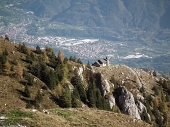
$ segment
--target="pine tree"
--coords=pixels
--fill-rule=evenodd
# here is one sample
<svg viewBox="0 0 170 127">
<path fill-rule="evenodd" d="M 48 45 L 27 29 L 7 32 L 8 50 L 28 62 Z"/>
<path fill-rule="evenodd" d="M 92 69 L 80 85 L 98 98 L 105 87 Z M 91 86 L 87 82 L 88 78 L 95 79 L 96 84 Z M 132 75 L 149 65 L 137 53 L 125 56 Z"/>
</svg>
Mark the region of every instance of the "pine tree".
<svg viewBox="0 0 170 127">
<path fill-rule="evenodd" d="M 80 96 L 78 91 L 77 88 L 78 87 L 75 87 L 72 94 L 73 94 L 76 99 L 80 100 Z"/>
<path fill-rule="evenodd" d="M 82 102 L 87 103 L 87 98 L 85 90 L 83 87 L 83 86 L 80 76 L 77 75 L 71 79 L 71 81 L 72 85 L 76 87 L 79 93 L 81 101 L 84 101 Z"/>
<path fill-rule="evenodd" d="M 89 102 L 89 107 L 95 108 L 96 107 L 95 96 L 94 91 L 91 89 L 89 89 L 87 93 L 87 97 Z"/>
<path fill-rule="evenodd" d="M 26 78 L 29 85 L 33 85 L 34 84 L 34 80 L 33 75 L 32 77 L 29 73 Z"/>
<path fill-rule="evenodd" d="M 19 51 L 25 54 L 29 53 L 28 52 L 28 50 L 24 43 L 22 44 L 23 45 L 19 44 Z"/>
<path fill-rule="evenodd" d="M 100 109 L 103 109 L 103 106 L 102 99 L 104 99 L 101 94 L 100 90 L 98 88 L 96 91 L 96 107 Z"/>
<path fill-rule="evenodd" d="M 5 35 L 5 40 L 9 41 L 9 39 L 8 35 Z"/>
<path fill-rule="evenodd" d="M 47 46 L 46 45 L 45 50 L 46 52 L 48 57 L 55 57 L 55 54 L 53 49 Z"/>
<path fill-rule="evenodd" d="M 63 63 L 64 59 L 64 55 L 62 51 L 60 49 L 58 53 L 58 57 Z"/>
<path fill-rule="evenodd" d="M 153 89 L 155 91 L 155 95 L 159 95 L 159 90 L 158 86 L 154 86 Z"/>
<path fill-rule="evenodd" d="M 5 48 L 4 52 L 2 53 L 7 56 L 9 55 L 7 54 L 9 54 L 7 49 Z"/>
<path fill-rule="evenodd" d="M 97 90 L 96 85 L 94 84 L 89 83 L 88 88 L 87 94 L 87 98 L 89 102 L 89 106 L 93 108 L 97 107 L 98 109 L 97 105 L 98 107 L 97 102 L 98 104 L 97 96 L 97 92 L 96 94 Z"/>
<path fill-rule="evenodd" d="M 49 61 L 46 51 L 44 51 L 43 54 L 43 58 L 44 62 L 48 63 Z"/>
<path fill-rule="evenodd" d="M 71 61 L 73 61 L 73 57 L 71 55 L 69 59 Z"/>
<path fill-rule="evenodd" d="M 69 108 L 67 107 L 72 107 L 72 99 L 71 94 L 68 88 L 66 88 L 63 93 L 62 97 L 61 98 L 62 103 L 62 107 Z"/>
<path fill-rule="evenodd" d="M 166 112 L 168 108 L 167 107 L 166 103 L 164 102 L 160 102 L 159 106 L 159 110 L 162 112 Z"/>
<path fill-rule="evenodd" d="M 36 46 L 36 50 L 34 51 L 38 54 L 41 54 L 42 52 L 39 46 Z"/>
<path fill-rule="evenodd" d="M 17 63 L 17 66 L 15 68 L 15 74 L 19 76 L 18 77 L 22 79 L 23 77 L 23 68 L 20 63 Z"/>
<path fill-rule="evenodd" d="M 41 93 L 40 94 L 40 90 L 39 89 L 35 98 L 35 102 L 38 104 L 39 104 L 43 101 L 43 97 Z"/>
<path fill-rule="evenodd" d="M 25 86 L 25 91 L 24 89 L 25 96 L 29 98 L 30 97 L 30 93 L 27 83 Z"/>
<path fill-rule="evenodd" d="M 33 63 L 31 62 L 33 62 L 31 57 L 28 51 L 26 54 L 26 61 L 31 64 Z"/>
<path fill-rule="evenodd" d="M 88 67 L 86 68 L 92 69 L 89 61 L 88 62 L 86 66 Z"/>
<path fill-rule="evenodd" d="M 10 75 L 11 73 L 11 65 L 8 60 L 3 64 L 3 74 L 6 75 Z"/>
<path fill-rule="evenodd" d="M 144 110 L 141 116 L 141 119 L 148 123 L 150 122 L 150 120 L 147 113 L 145 109 Z"/>
<path fill-rule="evenodd" d="M 80 58 L 78 58 L 77 61 L 77 63 L 82 64 L 83 64 Z"/>
<path fill-rule="evenodd" d="M 159 102 L 158 104 L 158 98 L 156 96 L 153 101 L 154 105 L 154 107 L 158 107 Z"/>
<path fill-rule="evenodd" d="M 35 59 L 35 57 L 32 51 L 30 54 L 30 56 L 32 61 L 36 60 Z"/>
<path fill-rule="evenodd" d="M 78 105 L 76 97 L 75 98 L 74 94 L 71 95 L 72 99 L 72 107 L 74 108 L 78 107 Z"/>
<path fill-rule="evenodd" d="M 43 97 L 39 90 L 38 90 L 37 94 L 35 98 L 35 108 L 39 109 L 40 108 L 40 104 L 43 100 Z"/>
</svg>

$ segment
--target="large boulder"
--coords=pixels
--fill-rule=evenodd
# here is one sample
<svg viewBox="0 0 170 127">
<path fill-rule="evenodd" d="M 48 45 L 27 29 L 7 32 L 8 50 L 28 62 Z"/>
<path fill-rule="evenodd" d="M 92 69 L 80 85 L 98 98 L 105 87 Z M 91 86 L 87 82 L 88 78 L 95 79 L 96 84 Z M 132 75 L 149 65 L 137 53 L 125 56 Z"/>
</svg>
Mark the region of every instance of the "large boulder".
<svg viewBox="0 0 170 127">
<path fill-rule="evenodd" d="M 136 106 L 134 98 L 132 93 L 128 91 L 125 87 L 120 87 L 119 90 L 119 94 L 117 98 L 118 102 L 118 104 L 119 108 L 123 111 L 122 112 L 128 115 L 136 117 L 137 119 L 141 119 L 138 109 L 138 107 Z"/>
</svg>

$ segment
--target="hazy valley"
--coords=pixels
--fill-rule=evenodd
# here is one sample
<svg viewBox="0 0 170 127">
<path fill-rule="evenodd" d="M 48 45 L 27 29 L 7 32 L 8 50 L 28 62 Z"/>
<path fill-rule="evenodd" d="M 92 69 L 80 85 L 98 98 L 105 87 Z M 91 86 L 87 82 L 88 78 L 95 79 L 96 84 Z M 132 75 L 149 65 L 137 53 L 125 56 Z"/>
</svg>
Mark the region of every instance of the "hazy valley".
<svg viewBox="0 0 170 127">
<path fill-rule="evenodd" d="M 170 72 L 169 67 L 169 44 L 170 38 L 169 21 L 170 19 L 168 15 L 170 3 L 166 0 L 162 1 L 149 2 L 145 1 L 140 3 L 131 1 L 130 4 L 122 0 L 118 0 L 110 2 L 110 6 L 102 0 L 100 1 L 84 1 L 86 2 L 79 1 L 65 0 L 61 2 L 60 1 L 42 2 L 38 0 L 35 0 L 31 2 L 27 1 L 23 2 L 18 0 L 14 0 L 10 2 L 6 1 L 1 1 L 0 22 L 1 20 L 0 29 L 0 34 L 3 35 L 8 34 L 10 40 L 22 43 L 36 47 L 38 45 L 43 48 L 47 44 L 51 46 L 55 49 L 62 49 L 67 57 L 74 55 L 81 58 L 85 64 L 88 60 L 92 63 L 99 58 L 109 56 L 111 61 L 113 64 L 118 63 L 140 68 L 152 68 L 167 74 Z M 86 43 L 87 41 L 81 41 L 84 40 L 96 40 L 95 43 Z M 141 54 L 141 57 L 135 56 L 137 54 Z M 135 57 L 126 57 L 130 55 Z M 139 58 L 137 59 L 129 59 L 131 58 Z M 53 5 L 57 6 L 55 9 Z M 159 65 L 161 61 L 163 64 Z M 132 12 L 136 9 L 135 13 Z"/>
</svg>

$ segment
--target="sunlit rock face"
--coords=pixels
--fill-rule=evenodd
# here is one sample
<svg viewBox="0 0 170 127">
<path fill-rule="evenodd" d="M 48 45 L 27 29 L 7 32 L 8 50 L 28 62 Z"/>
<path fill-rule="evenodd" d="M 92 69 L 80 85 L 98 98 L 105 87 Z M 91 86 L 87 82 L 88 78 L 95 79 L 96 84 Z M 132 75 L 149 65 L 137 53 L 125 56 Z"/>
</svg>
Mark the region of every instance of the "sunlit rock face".
<svg viewBox="0 0 170 127">
<path fill-rule="evenodd" d="M 124 113 L 128 115 L 136 117 L 137 119 L 141 119 L 137 106 L 136 106 L 134 98 L 132 93 L 128 91 L 125 87 L 121 87 L 120 89 L 119 87 L 119 91 L 118 102 L 120 104 L 118 104 L 121 109 L 123 112 Z"/>
</svg>

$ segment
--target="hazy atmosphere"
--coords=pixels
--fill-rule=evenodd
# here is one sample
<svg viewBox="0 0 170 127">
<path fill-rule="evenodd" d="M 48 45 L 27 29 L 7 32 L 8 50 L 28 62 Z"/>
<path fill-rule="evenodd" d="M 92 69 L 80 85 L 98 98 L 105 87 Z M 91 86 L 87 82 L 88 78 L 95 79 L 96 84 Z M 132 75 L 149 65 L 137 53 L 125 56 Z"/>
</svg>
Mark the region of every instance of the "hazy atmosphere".
<svg viewBox="0 0 170 127">
<path fill-rule="evenodd" d="M 92 64 L 96 59 L 108 56 L 113 64 L 120 63 L 135 67 L 148 68 L 153 68 L 162 72 L 170 72 L 169 68 L 170 64 L 169 44 L 170 38 L 170 1 L 166 0 L 149 0 L 151 1 L 144 0 L 140 1 L 132 0 L 64 0 L 48 0 L 44 1 L 38 0 L 4 0 L 0 2 L 0 35 L 7 34 L 12 41 L 28 44 L 33 46 L 40 45 L 43 49 L 44 45 L 49 45 L 56 49 L 62 49 L 67 57 L 74 56 L 79 57 L 86 63 L 88 59 Z"/>
<path fill-rule="evenodd" d="M 170 0 L 0 0 L 0 127 L 99 127 L 170 127 Z"/>
</svg>

